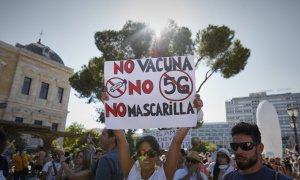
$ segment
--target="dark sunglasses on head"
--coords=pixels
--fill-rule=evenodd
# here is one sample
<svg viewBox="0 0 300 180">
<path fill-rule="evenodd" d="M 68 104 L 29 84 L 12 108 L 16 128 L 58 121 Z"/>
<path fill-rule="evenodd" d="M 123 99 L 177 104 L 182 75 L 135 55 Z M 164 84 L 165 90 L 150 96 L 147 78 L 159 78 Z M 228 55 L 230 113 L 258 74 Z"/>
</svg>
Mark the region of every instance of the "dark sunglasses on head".
<svg viewBox="0 0 300 180">
<path fill-rule="evenodd" d="M 147 151 L 147 152 L 143 150 L 140 151 L 138 155 L 139 156 L 149 156 L 147 157 L 154 158 L 157 154 L 157 152 L 155 150 L 151 149 Z"/>
<path fill-rule="evenodd" d="M 189 163 L 191 162 L 193 164 L 199 163 L 199 161 L 193 159 L 187 158 L 186 157 L 186 162 Z"/>
<path fill-rule="evenodd" d="M 244 142 L 240 143 L 230 143 L 230 146 L 232 150 L 237 151 L 237 150 L 239 146 L 242 150 L 247 151 L 252 150 L 254 146 L 258 145 L 258 143 L 250 142 Z"/>
</svg>

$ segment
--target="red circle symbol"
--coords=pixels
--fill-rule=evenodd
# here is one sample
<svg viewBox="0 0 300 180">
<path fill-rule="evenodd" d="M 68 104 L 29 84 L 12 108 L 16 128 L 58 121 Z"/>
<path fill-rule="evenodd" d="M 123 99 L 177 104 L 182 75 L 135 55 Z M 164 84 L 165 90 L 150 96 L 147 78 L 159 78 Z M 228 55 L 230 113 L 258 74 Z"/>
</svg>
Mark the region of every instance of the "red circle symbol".
<svg viewBox="0 0 300 180">
<path fill-rule="evenodd" d="M 126 87 L 127 81 L 125 79 L 117 78 L 119 77 L 116 77 L 109 79 L 106 83 L 107 92 L 111 97 L 116 98 L 117 98 L 121 96 L 126 92 L 126 89 L 127 85 Z"/>
<path fill-rule="evenodd" d="M 159 87 L 161 95 L 166 99 L 172 101 L 181 101 L 186 99 L 192 94 L 193 90 L 193 81 L 191 77 L 186 72 L 178 70 L 174 70 L 176 71 L 170 71 L 166 72 L 161 76 L 159 84 Z"/>
</svg>

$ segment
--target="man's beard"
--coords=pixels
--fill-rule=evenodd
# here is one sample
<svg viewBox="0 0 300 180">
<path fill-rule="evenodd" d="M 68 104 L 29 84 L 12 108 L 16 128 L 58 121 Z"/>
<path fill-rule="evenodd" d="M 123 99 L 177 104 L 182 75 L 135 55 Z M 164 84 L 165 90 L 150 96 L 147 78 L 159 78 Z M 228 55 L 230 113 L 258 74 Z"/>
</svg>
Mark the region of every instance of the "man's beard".
<svg viewBox="0 0 300 180">
<path fill-rule="evenodd" d="M 256 156 L 251 158 L 245 163 L 239 163 L 237 160 L 236 163 L 239 169 L 244 170 L 245 170 L 252 167 L 258 162 L 258 158 L 257 154 L 255 154 Z"/>
</svg>

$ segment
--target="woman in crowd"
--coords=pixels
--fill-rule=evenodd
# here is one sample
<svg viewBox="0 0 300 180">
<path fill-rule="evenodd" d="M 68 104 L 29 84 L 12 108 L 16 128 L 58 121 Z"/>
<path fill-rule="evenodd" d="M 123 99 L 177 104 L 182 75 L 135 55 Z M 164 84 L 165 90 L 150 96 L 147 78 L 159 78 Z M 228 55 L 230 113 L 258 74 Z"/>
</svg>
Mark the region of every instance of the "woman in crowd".
<svg viewBox="0 0 300 180">
<path fill-rule="evenodd" d="M 229 151 L 225 148 L 221 148 L 217 151 L 216 160 L 214 164 L 212 164 L 212 167 L 208 169 L 212 169 L 212 171 L 210 173 L 210 179 L 217 180 L 222 180 L 224 176 L 234 170 L 234 167 L 231 166 L 231 162 L 230 155 Z"/>
<path fill-rule="evenodd" d="M 114 131 L 117 142 L 120 155 L 120 162 L 124 176 L 127 180 L 145 179 L 152 180 L 158 180 L 173 179 L 174 174 L 177 168 L 177 162 L 179 158 L 179 154 L 182 141 L 188 132 L 190 128 L 179 128 L 174 136 L 165 162 L 159 169 L 155 169 L 155 164 L 159 155 L 160 150 L 159 145 L 156 139 L 152 136 L 145 136 L 140 139 L 137 144 L 136 147 L 138 157 L 136 162 L 131 158 L 130 153 L 129 147 L 125 137 L 125 134 L 123 130 L 116 130 Z M 194 101 L 194 105 L 197 109 L 197 113 L 202 108 L 202 102 L 200 96 L 196 96 L 196 98 Z"/>
<path fill-rule="evenodd" d="M 92 173 L 90 169 L 91 167 L 91 158 L 90 153 L 88 150 L 84 149 L 77 153 L 75 161 L 75 166 L 72 170 L 66 162 L 66 158 L 63 152 L 60 159 L 61 163 L 61 167 L 62 167 L 58 174 L 57 179 L 64 179 L 62 174 L 64 173 L 66 176 L 68 180 L 88 180 L 92 179 Z"/>
<path fill-rule="evenodd" d="M 206 175 L 202 172 L 200 168 L 200 164 L 202 160 L 197 151 L 190 151 L 187 155 L 186 157 L 185 164 L 184 168 L 180 169 L 179 169 L 175 172 L 174 179 L 172 180 L 196 180 L 194 179 L 201 180 L 206 180 L 208 179 Z"/>
</svg>

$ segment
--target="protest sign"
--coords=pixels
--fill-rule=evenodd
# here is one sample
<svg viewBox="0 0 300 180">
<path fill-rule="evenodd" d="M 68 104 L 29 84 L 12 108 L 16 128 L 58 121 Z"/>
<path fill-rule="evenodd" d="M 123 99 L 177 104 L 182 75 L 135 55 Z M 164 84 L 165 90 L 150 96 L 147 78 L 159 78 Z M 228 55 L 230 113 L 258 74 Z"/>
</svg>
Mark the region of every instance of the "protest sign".
<svg viewBox="0 0 300 180">
<path fill-rule="evenodd" d="M 192 107 L 195 93 L 194 81 L 195 83 L 194 60 L 193 56 L 180 56 L 176 57 L 151 58 L 132 60 L 110 61 L 105 62 L 105 84 L 109 98 L 105 105 L 105 119 L 106 127 L 112 129 L 131 129 L 148 128 L 191 127 L 196 126 L 196 109 Z"/>
<path fill-rule="evenodd" d="M 161 149 L 168 150 L 171 144 L 173 138 L 176 133 L 177 129 L 159 130 L 155 129 L 157 130 L 152 130 L 149 132 L 143 133 L 143 135 L 151 135 L 155 137 L 159 144 Z M 190 149 L 191 147 L 191 135 L 190 130 L 187 135 L 185 137 L 181 145 L 181 148 L 184 149 Z"/>
</svg>

